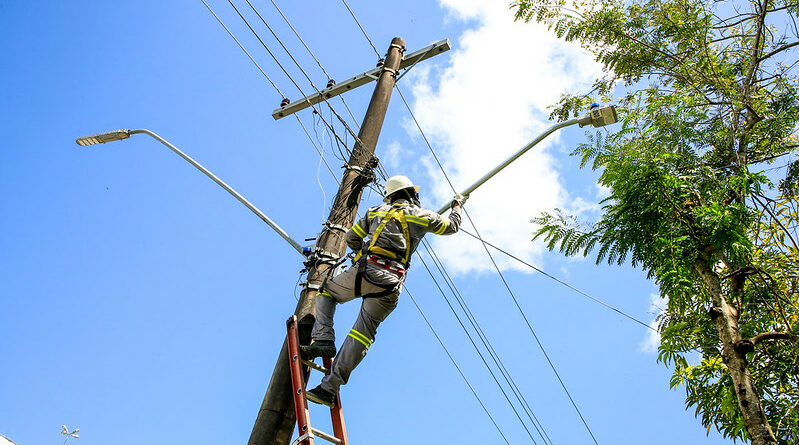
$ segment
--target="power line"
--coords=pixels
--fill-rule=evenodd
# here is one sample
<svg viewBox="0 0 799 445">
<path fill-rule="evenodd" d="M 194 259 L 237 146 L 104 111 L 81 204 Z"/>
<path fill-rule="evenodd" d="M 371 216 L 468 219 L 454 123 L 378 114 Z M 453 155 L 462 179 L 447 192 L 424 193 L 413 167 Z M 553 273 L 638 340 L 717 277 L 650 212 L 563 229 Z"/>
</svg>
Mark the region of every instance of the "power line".
<svg viewBox="0 0 799 445">
<path fill-rule="evenodd" d="M 534 444 L 537 444 L 530 431 L 518 412 L 515 406 L 511 401 L 505 390 L 500 383 L 495 374 L 487 362 L 483 354 L 480 350 L 469 332 L 465 326 L 439 284 L 424 260 L 420 255 L 420 259 L 425 267 L 447 303 L 476 351 L 477 351 L 478 355 L 508 403 L 530 438 Z"/>
<path fill-rule="evenodd" d="M 310 48 L 305 42 L 287 17 L 282 11 L 274 0 L 270 0 L 273 5 L 295 35 L 318 65 L 329 81 L 333 79 L 323 66 Z M 340 98 L 357 128 L 360 130 L 360 127 L 354 115 L 345 100 L 343 95 L 339 95 Z"/>
<path fill-rule="evenodd" d="M 504 364 L 499 357 L 490 341 L 480 326 L 454 282 L 450 279 L 448 273 L 427 241 L 423 240 L 425 249 L 458 303 L 478 337 L 489 354 L 494 364 L 500 371 L 506 383 L 511 389 L 517 401 L 522 407 L 536 430 L 545 442 L 550 438 L 543 428 L 524 397 L 518 389 Z M 497 379 L 475 342 L 441 287 L 424 259 L 420 257 L 422 263 L 461 327 L 464 331 L 486 367 L 525 429 L 530 436 L 531 434 L 525 423 L 521 418 L 502 386 Z M 536 444 L 535 440 L 531 435 L 531 439 Z"/>
<path fill-rule="evenodd" d="M 289 73 L 255 30 L 231 0 L 227 0 L 242 20 L 250 30 L 279 67 L 297 89 L 303 97 L 307 97 L 307 96 L 299 85 Z M 331 124 L 326 121 L 317 108 L 306 99 L 306 101 L 315 112 L 320 115 L 320 116 L 327 126 L 332 130 L 334 130 Z M 263 18 L 249 1 L 247 2 L 264 22 Z M 352 133 L 352 131 L 340 117 L 339 118 L 347 129 Z M 353 132 L 353 134 L 360 144 L 360 141 Z M 324 100 L 330 106 L 326 99 Z M 293 56 L 291 60 L 294 60 Z M 336 133 L 334 133 L 338 137 Z"/>
<path fill-rule="evenodd" d="M 553 444 L 548 434 L 515 382 L 485 333 L 477 321 L 476 317 L 470 309 L 465 299 L 449 274 L 446 268 L 428 241 L 424 240 L 426 250 L 431 257 L 434 263 L 458 302 L 462 310 L 465 314 L 480 338 L 500 371 L 530 420 L 544 441 Z"/>
<path fill-rule="evenodd" d="M 531 333 L 561 385 L 578 414 L 582 422 L 596 445 L 599 445 L 592 431 L 573 398 L 568 390 L 538 337 L 520 306 L 514 294 L 497 264 L 487 246 L 483 241 L 469 213 L 464 208 L 464 213 L 469 220 L 478 238 L 482 243 L 485 250 L 526 324 Z M 441 163 L 418 122 L 413 112 L 401 91 L 398 84 L 394 86 L 400 94 L 402 100 L 412 117 L 435 159 L 439 167 L 454 193 L 459 193 L 454 187 Z M 375 51 L 379 55 L 371 40 L 347 4 L 345 0 L 342 1 Z"/>
<path fill-rule="evenodd" d="M 267 28 L 272 35 L 308 81 L 312 87 L 320 96 L 328 106 L 330 110 L 342 124 L 348 132 L 352 134 L 359 146 L 363 146 L 362 142 L 356 134 L 348 125 L 345 120 L 341 117 L 326 97 L 323 96 L 310 77 L 296 59 L 289 49 L 285 45 L 260 13 L 249 0 L 245 0 L 251 8 Z M 340 140 L 333 127 L 328 125 L 333 133 Z M 305 98 L 306 94 L 298 87 L 298 88 Z M 320 112 L 314 108 L 318 113 Z"/>
<path fill-rule="evenodd" d="M 238 45 L 255 65 L 264 76 L 271 84 L 281 97 L 285 99 L 285 96 L 277 86 L 261 67 L 254 59 L 235 36 L 228 28 L 211 8 L 205 1 L 206 0 L 201 0 L 208 10 L 209 10 L 219 23 L 228 33 L 234 40 Z"/>
<path fill-rule="evenodd" d="M 500 269 L 490 252 L 487 245 L 480 235 L 474 222 L 468 212 L 464 208 L 464 213 L 467 217 L 475 232 L 476 238 L 480 241 L 489 257 L 501 280 L 505 286 L 518 310 L 555 375 L 578 414 L 582 422 L 596 445 L 599 445 L 593 433 L 579 408 L 561 378 L 554 364 L 549 357 L 544 347 L 531 325 Z M 410 106 L 401 91 L 398 85 L 394 85 L 399 93 L 402 100 L 426 143 L 438 166 L 454 193 L 458 193 L 448 176 L 433 148 L 423 131 Z"/>
<path fill-rule="evenodd" d="M 413 296 L 409 289 L 406 286 L 404 289 L 411 299 L 413 303 L 439 343 L 460 375 L 487 415 L 499 433 L 507 444 L 510 445 L 510 443 L 501 429 L 494 419 L 465 375 L 449 351 L 436 331 Z"/>
<path fill-rule="evenodd" d="M 656 332 L 658 331 L 648 324 L 624 312 L 619 309 L 600 300 L 562 280 L 527 262 L 505 250 L 487 241 L 483 240 L 484 243 L 511 258 L 540 273 L 545 276 L 574 291 L 598 303 L 647 328 Z M 461 231 L 474 238 L 480 240 L 477 236 L 465 230 L 461 229 Z"/>
<path fill-rule="evenodd" d="M 347 9 L 366 39 L 368 41 L 376 55 L 380 58 L 380 54 L 379 52 L 368 35 L 347 3 L 346 0 L 341 0 L 346 8 Z"/>
<path fill-rule="evenodd" d="M 279 88 L 265 72 L 262 68 L 225 24 L 222 21 L 209 5 L 203 0 L 201 0 L 202 2 L 219 23 L 258 69 L 270 83 L 282 98 L 286 97 Z M 319 149 L 303 123 L 297 115 L 295 114 L 296 119 L 311 143 L 319 154 L 331 174 L 336 181 L 340 182 L 330 166 L 324 158 L 323 153 Z"/>
<path fill-rule="evenodd" d="M 592 439 L 596 445 L 599 445 L 591 429 L 570 393 L 566 387 L 555 366 L 549 357 L 543 345 L 531 325 L 500 269 L 478 231 L 474 222 L 468 212 L 464 208 L 464 213 L 467 217 L 475 232 L 476 236 L 481 242 L 488 256 L 511 297 L 519 312 L 538 345 L 564 391 L 574 407 Z M 458 193 L 448 176 L 433 148 L 423 131 L 410 106 L 401 91 L 398 85 L 394 85 L 399 93 L 402 100 L 416 125 L 423 137 L 438 166 L 454 193 Z"/>
<path fill-rule="evenodd" d="M 596 445 L 599 445 L 598 442 L 583 415 L 572 396 L 566 387 L 555 366 L 520 305 L 516 297 L 489 250 L 487 245 L 483 242 L 474 222 L 468 212 L 464 208 L 464 212 L 469 220 L 472 227 L 475 231 L 476 236 L 480 239 L 482 244 L 501 280 L 508 291 L 513 301 L 524 321 L 542 352 L 544 356 L 554 373 L 561 386 L 577 412 L 582 422 Z"/>
</svg>

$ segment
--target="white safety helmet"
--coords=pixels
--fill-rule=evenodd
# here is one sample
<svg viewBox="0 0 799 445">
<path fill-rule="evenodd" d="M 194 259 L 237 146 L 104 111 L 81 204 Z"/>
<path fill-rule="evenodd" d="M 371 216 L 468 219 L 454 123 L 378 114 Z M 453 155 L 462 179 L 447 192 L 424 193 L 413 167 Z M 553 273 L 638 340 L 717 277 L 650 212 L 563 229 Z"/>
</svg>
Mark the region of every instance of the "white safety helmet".
<svg viewBox="0 0 799 445">
<path fill-rule="evenodd" d="M 408 188 L 413 188 L 417 193 L 421 187 L 414 185 L 408 177 L 400 175 L 398 175 L 390 178 L 386 181 L 385 186 L 385 193 L 384 202 L 390 202 L 389 197 L 394 193 L 401 190 Z"/>
</svg>

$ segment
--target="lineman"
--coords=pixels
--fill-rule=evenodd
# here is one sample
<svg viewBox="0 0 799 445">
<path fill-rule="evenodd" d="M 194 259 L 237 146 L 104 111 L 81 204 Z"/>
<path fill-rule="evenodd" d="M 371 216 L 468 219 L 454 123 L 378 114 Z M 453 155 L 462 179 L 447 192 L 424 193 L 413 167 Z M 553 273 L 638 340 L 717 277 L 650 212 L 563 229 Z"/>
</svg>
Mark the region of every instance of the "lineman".
<svg viewBox="0 0 799 445">
<path fill-rule="evenodd" d="M 335 356 L 332 372 L 323 378 L 321 384 L 305 393 L 309 401 L 333 407 L 341 385 L 346 384 L 352 371 L 361 361 L 374 341 L 377 327 L 396 307 L 412 254 L 426 233 L 431 232 L 438 235 L 449 235 L 458 232 L 461 220 L 461 206 L 467 198 L 461 195 L 455 195 L 448 218 L 437 213 L 420 207 L 418 189 L 406 176 L 395 176 L 388 179 L 385 186 L 386 194 L 384 204 L 368 209 L 367 213 L 346 233 L 346 242 L 352 250 L 357 252 L 352 268 L 328 280 L 316 298 L 316 316 L 312 334 L 313 344 L 300 346 L 305 359 Z M 356 321 L 337 355 L 334 340 L 333 319 L 337 303 L 344 303 L 362 297 L 362 306 Z"/>
</svg>

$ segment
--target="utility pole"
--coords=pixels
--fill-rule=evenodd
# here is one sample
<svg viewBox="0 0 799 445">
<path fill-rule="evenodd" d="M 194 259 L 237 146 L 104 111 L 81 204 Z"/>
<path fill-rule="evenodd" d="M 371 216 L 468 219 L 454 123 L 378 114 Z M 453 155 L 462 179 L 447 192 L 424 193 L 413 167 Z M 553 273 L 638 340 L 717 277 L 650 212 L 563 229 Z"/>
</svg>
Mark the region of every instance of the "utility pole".
<svg viewBox="0 0 799 445">
<path fill-rule="evenodd" d="M 316 243 L 316 257 L 321 260 L 309 266 L 308 279 L 295 311 L 299 321 L 300 342 L 306 344 L 310 342 L 310 331 L 314 321 L 316 293 L 333 266 L 346 252 L 345 233 L 352 225 L 356 216 L 363 188 L 372 180 L 371 171 L 374 166 L 374 152 L 390 98 L 401 64 L 405 66 L 449 49 L 449 41 L 443 41 L 432 45 L 414 61 L 410 56 L 404 60 L 405 41 L 396 36 L 389 47 L 383 66 L 346 81 L 351 83 L 364 76 L 369 77 L 376 75 L 377 83 L 362 124 L 351 156 L 345 167 L 345 172 L 328 219 Z M 295 427 L 295 416 L 288 361 L 287 345 L 285 339 L 248 443 L 252 445 L 280 445 L 289 444 Z M 332 96 L 329 88 L 315 95 L 316 100 L 310 97 L 283 106 L 272 114 L 277 119 L 297 110 L 305 104 L 316 103 Z M 337 87 L 342 92 L 354 86 Z"/>
</svg>

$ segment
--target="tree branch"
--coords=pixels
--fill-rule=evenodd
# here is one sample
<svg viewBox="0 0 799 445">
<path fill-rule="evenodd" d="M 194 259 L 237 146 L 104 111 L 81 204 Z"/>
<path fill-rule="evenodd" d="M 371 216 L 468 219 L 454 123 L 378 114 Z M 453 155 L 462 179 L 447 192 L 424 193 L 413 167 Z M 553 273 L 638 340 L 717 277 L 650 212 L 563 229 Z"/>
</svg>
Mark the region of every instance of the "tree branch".
<svg viewBox="0 0 799 445">
<path fill-rule="evenodd" d="M 774 50 L 769 53 L 762 56 L 758 59 L 758 62 L 761 62 L 775 55 L 780 52 L 784 51 L 793 47 L 799 45 L 799 41 L 796 41 L 789 44 L 784 45 L 781 47 Z"/>
<path fill-rule="evenodd" d="M 757 335 L 747 340 L 747 341 L 751 342 L 754 347 L 759 343 L 766 340 L 779 339 L 783 339 L 787 340 L 796 341 L 797 337 L 791 333 L 783 332 L 766 332 Z"/>
<path fill-rule="evenodd" d="M 754 347 L 759 343 L 765 340 L 780 339 L 795 341 L 798 339 L 795 335 L 786 332 L 768 332 L 759 334 L 752 338 L 740 340 L 734 344 L 735 349 L 740 353 L 745 354 L 754 351 Z"/>
</svg>

